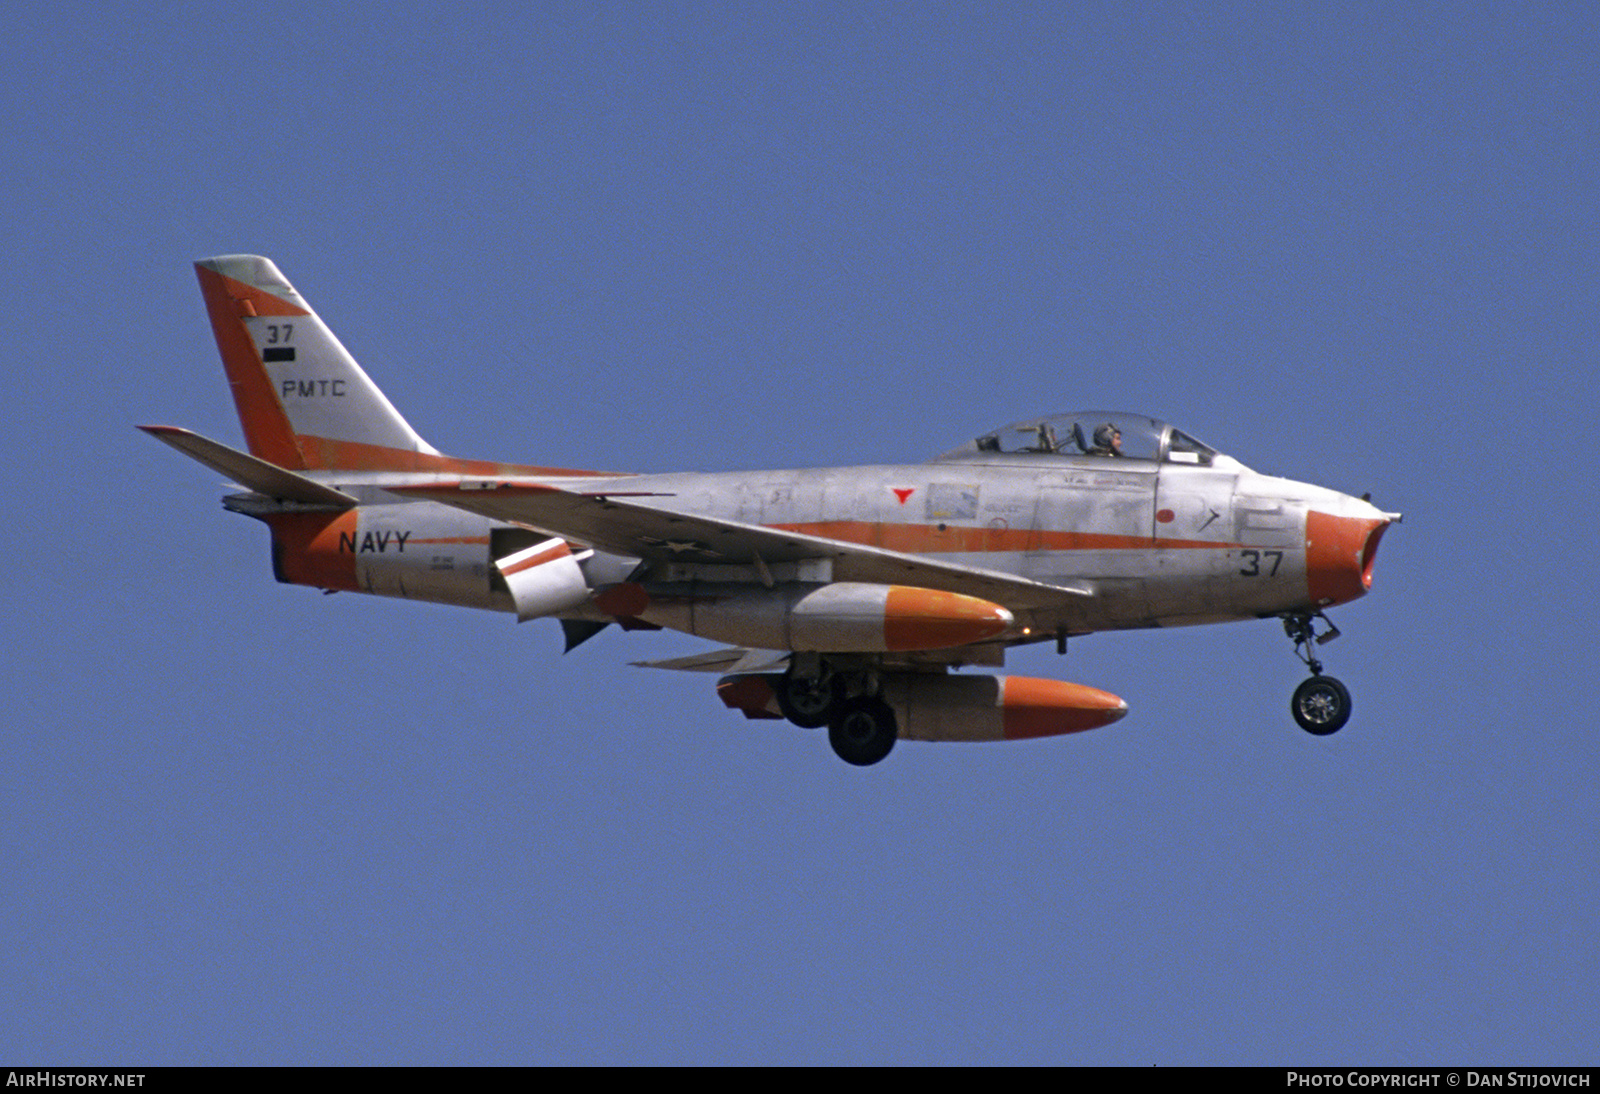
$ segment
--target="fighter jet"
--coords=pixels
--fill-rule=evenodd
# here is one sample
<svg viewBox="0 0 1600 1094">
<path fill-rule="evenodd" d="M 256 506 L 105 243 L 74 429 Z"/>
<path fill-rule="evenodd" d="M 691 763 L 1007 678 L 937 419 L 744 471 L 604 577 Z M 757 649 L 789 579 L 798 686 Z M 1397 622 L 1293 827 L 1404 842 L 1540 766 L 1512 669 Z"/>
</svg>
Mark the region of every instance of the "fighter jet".
<svg viewBox="0 0 1600 1094">
<path fill-rule="evenodd" d="M 826 728 L 835 753 L 855 766 L 881 761 L 899 740 L 983 741 L 1054 736 L 1110 724 L 1128 712 L 1120 698 L 1078 683 L 956 670 L 1001 667 L 1010 648 L 1106 631 L 1278 618 L 1311 675 L 1292 694 L 1292 717 L 1311 734 L 1335 733 L 1351 715 L 1348 689 L 1323 671 L 1316 647 L 1338 634 L 1323 612 L 1369 591 L 1379 539 L 1400 516 L 1330 489 L 1259 474 L 1181 430 L 1145 415 L 1100 411 L 1052 414 L 988 430 L 922 464 L 717 473 L 635 474 L 450 458 L 418 435 L 269 259 L 229 254 L 195 264 L 248 452 L 173 426 L 139 427 L 245 489 L 223 498 L 224 507 L 266 523 L 279 582 L 499 611 L 523 621 L 559 619 L 568 651 L 612 624 L 624 630 L 670 628 L 724 644 L 702 654 L 639 665 L 716 673 L 721 701 L 751 718 L 785 718 L 801 727 Z"/>
</svg>

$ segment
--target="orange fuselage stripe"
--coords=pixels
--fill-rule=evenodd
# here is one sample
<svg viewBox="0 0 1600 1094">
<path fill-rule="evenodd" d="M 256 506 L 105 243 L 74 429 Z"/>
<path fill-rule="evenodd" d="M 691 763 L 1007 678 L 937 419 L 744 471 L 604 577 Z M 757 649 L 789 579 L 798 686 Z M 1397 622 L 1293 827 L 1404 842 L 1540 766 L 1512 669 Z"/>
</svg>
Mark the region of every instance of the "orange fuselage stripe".
<svg viewBox="0 0 1600 1094">
<path fill-rule="evenodd" d="M 775 530 L 793 532 L 907 553 L 946 553 L 1158 549 L 1226 549 L 1238 546 L 1233 543 L 1174 539 L 1110 533 L 1078 532 L 1017 528 L 1002 529 L 856 521 L 825 521 L 768 525 Z"/>
</svg>

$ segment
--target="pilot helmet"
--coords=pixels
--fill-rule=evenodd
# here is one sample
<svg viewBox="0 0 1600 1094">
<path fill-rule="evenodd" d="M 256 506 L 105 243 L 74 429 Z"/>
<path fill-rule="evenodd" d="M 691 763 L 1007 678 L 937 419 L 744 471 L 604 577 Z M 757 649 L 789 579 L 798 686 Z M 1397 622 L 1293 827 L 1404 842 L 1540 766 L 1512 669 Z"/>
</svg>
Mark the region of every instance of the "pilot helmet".
<svg viewBox="0 0 1600 1094">
<path fill-rule="evenodd" d="M 1097 427 L 1094 432 L 1093 437 L 1094 444 L 1096 448 L 1114 449 L 1114 439 L 1121 431 L 1112 423 L 1108 422 Z"/>
</svg>

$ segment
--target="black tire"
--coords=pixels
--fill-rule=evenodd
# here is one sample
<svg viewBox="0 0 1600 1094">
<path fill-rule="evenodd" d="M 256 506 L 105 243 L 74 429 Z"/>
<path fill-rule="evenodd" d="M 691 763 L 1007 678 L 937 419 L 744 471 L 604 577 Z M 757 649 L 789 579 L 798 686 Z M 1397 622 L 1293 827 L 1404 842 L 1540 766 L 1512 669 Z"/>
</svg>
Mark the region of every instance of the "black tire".
<svg viewBox="0 0 1600 1094">
<path fill-rule="evenodd" d="M 1340 681 L 1332 677 L 1317 674 L 1302 682 L 1295 690 L 1291 703 L 1291 709 L 1294 719 L 1301 728 L 1314 735 L 1323 736 L 1333 734 L 1343 727 L 1350 717 L 1352 702 L 1348 691 Z"/>
<path fill-rule="evenodd" d="M 776 681 L 774 690 L 780 710 L 789 721 L 803 728 L 817 728 L 829 724 L 839 705 L 840 695 L 836 677 L 826 676 L 821 678 L 800 676 L 790 671 Z"/>
<path fill-rule="evenodd" d="M 847 763 L 858 766 L 867 766 L 883 760 L 892 749 L 897 738 L 897 724 L 892 708 L 879 697 L 855 697 L 837 703 L 835 713 L 829 724 L 829 741 L 836 754 Z"/>
</svg>

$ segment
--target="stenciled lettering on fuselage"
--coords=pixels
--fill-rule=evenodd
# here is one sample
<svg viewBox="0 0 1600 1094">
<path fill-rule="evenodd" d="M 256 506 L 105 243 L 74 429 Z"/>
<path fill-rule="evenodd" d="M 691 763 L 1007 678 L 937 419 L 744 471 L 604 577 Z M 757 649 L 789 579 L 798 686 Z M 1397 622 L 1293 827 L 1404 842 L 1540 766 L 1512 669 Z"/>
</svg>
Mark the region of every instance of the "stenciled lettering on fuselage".
<svg viewBox="0 0 1600 1094">
<path fill-rule="evenodd" d="M 280 383 L 281 397 L 292 397 L 309 398 L 322 396 L 333 397 L 343 397 L 346 393 L 346 382 L 341 379 L 316 379 L 312 380 L 286 379 Z"/>
<path fill-rule="evenodd" d="M 391 531 L 373 532 L 369 531 L 358 536 L 357 533 L 339 532 L 339 550 L 345 553 L 385 553 L 392 546 L 397 553 L 404 553 L 406 543 L 412 533 L 408 531 Z"/>
</svg>

